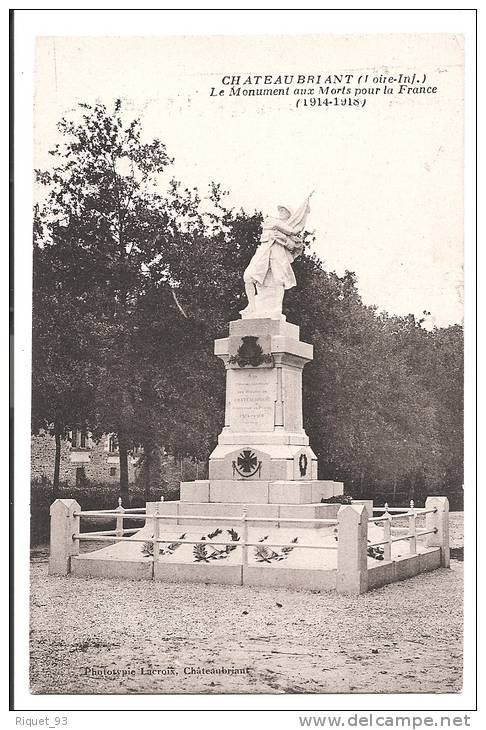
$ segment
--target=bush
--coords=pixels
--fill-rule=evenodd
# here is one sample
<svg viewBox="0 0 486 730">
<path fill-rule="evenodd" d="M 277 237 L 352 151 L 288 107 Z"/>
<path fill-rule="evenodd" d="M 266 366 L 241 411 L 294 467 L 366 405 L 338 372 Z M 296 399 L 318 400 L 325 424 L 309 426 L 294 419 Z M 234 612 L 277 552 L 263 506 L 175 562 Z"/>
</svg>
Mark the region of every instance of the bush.
<svg viewBox="0 0 486 730">
<path fill-rule="evenodd" d="M 55 498 L 68 498 L 75 499 L 80 505 L 83 510 L 100 510 L 115 509 L 118 505 L 119 485 L 115 483 L 90 484 L 89 486 L 78 487 L 61 484 L 55 495 L 52 486 L 45 481 L 34 480 L 31 485 L 31 519 L 30 524 L 31 546 L 49 543 L 50 515 L 50 507 Z M 145 492 L 139 487 L 130 485 L 129 503 L 123 502 L 123 507 L 144 507 L 146 502 Z M 159 501 L 162 495 L 167 500 L 179 499 L 179 492 L 165 486 L 151 492 L 151 501 Z M 97 519 L 83 525 L 83 531 L 94 531 L 104 529 L 114 529 L 114 519 L 108 520 Z M 124 527 L 139 526 L 141 521 L 133 521 L 132 525 L 127 518 Z"/>
</svg>

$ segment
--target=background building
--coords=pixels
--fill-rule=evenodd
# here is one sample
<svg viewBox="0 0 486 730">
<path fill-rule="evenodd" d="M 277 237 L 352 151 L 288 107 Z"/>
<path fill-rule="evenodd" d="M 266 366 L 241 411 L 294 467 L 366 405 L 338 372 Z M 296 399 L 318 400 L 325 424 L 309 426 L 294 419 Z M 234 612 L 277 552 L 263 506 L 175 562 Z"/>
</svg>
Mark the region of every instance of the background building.
<svg viewBox="0 0 486 730">
<path fill-rule="evenodd" d="M 78 430 L 70 433 L 69 438 L 61 442 L 60 481 L 70 485 L 80 486 L 86 482 L 101 483 L 118 483 L 120 476 L 120 467 L 117 438 L 114 434 L 105 434 L 97 444 L 91 436 Z M 44 431 L 31 438 L 31 478 L 35 480 L 47 479 L 52 481 L 55 455 L 55 438 Z M 135 483 L 137 475 L 137 466 L 140 456 L 139 450 L 135 450 L 128 456 L 128 463 L 129 483 Z"/>
</svg>

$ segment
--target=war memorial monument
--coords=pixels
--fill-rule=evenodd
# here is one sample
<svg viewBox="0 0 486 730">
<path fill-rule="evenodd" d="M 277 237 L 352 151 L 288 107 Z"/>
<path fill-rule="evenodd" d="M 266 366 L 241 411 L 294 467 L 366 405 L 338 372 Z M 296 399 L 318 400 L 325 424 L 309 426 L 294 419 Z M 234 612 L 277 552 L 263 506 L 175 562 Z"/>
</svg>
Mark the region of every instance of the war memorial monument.
<svg viewBox="0 0 486 730">
<path fill-rule="evenodd" d="M 310 195 L 295 212 L 284 206 L 278 206 L 278 217 L 264 218 L 260 243 L 243 276 L 248 303 L 240 318 L 229 323 L 229 336 L 215 340 L 215 354 L 226 368 L 226 397 L 224 426 L 209 460 L 208 479 L 181 483 L 179 501 L 148 502 L 145 509 L 123 509 L 83 512 L 76 500 L 57 500 L 51 507 L 51 544 L 50 573 L 83 576 L 260 585 L 357 593 L 449 564 L 448 529 L 448 502 L 444 497 L 429 497 L 424 509 L 381 510 L 381 516 L 373 517 L 373 502 L 367 499 L 342 505 L 343 483 L 318 479 L 317 459 L 303 426 L 302 399 L 302 375 L 305 365 L 313 359 L 313 345 L 300 340 L 298 325 L 287 322 L 282 307 L 285 290 L 296 285 L 292 262 L 304 251 L 302 234 L 310 208 Z M 80 519 L 115 519 L 116 529 L 81 534 Z M 392 537 L 392 519 L 399 516 L 408 518 L 409 532 L 401 537 Z M 80 541 L 105 541 L 108 546 L 80 553 Z M 143 527 L 125 528 L 127 519 L 142 521 Z M 425 529 L 418 526 L 418 518 L 425 517 Z"/>
</svg>

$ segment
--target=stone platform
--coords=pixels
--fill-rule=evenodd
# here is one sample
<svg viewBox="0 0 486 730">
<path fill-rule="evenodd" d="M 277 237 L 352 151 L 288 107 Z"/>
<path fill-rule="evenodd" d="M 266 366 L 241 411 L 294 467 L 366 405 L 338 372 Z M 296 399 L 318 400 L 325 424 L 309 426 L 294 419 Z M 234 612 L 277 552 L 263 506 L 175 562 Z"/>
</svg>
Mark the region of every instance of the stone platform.
<svg viewBox="0 0 486 730">
<path fill-rule="evenodd" d="M 339 482 L 320 480 L 296 481 L 273 481 L 253 480 L 246 482 L 228 479 L 224 480 L 212 479 L 181 483 L 181 502 L 220 503 L 237 504 L 306 505 L 320 503 L 322 498 L 326 499 L 343 494 L 343 484 Z"/>
</svg>

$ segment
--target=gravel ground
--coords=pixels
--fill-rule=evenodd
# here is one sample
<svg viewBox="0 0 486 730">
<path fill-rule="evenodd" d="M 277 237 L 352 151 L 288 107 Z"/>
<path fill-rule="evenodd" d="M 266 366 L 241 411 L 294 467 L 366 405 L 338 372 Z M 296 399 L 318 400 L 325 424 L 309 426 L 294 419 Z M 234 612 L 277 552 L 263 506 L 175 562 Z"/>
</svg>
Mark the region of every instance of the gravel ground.
<svg viewBox="0 0 486 730">
<path fill-rule="evenodd" d="M 451 570 L 442 569 L 356 597 L 243 586 L 221 586 L 197 584 L 170 584 L 107 579 L 76 579 L 69 577 L 47 577 L 47 550 L 39 547 L 32 554 L 31 625 L 31 692 L 36 693 L 90 694 L 143 693 L 250 693 L 421 692 L 442 693 L 462 690 L 462 625 L 463 574 L 461 561 L 451 561 Z M 462 513 L 451 513 L 451 544 L 459 558 L 463 544 Z"/>
</svg>

